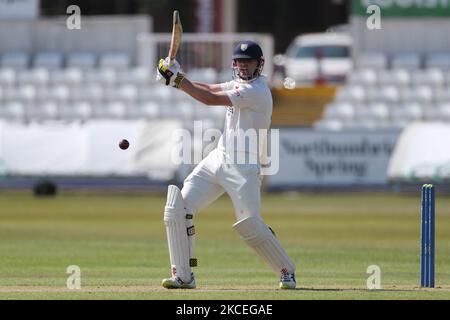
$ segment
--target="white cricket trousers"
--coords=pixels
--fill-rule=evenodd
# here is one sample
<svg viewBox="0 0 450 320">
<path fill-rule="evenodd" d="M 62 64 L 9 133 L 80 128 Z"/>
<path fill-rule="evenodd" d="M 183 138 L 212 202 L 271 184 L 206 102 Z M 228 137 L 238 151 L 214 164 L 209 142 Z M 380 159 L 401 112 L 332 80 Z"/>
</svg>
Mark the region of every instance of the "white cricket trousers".
<svg viewBox="0 0 450 320">
<path fill-rule="evenodd" d="M 231 199 L 233 204 L 237 222 L 248 217 L 260 217 L 260 210 L 261 200 L 260 191 L 262 178 L 260 174 L 260 168 L 259 164 L 228 164 L 226 160 L 227 155 L 216 148 L 194 168 L 192 172 L 185 180 L 181 192 L 186 205 L 186 209 L 189 214 L 195 214 L 215 200 L 225 192 L 227 192 Z"/>
</svg>

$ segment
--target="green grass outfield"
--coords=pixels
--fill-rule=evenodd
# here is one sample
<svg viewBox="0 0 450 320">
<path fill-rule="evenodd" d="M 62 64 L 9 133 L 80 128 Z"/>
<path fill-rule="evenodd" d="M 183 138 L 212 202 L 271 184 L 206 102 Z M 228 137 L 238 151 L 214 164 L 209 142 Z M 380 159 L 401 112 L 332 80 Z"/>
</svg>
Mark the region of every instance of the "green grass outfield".
<svg viewBox="0 0 450 320">
<path fill-rule="evenodd" d="M 169 265 L 163 216 L 164 196 L 137 194 L 63 194 L 51 199 L 38 199 L 27 193 L 0 192 L 0 299 L 330 299 L 450 299 L 450 198 L 436 197 L 436 289 L 422 289 L 418 288 L 420 265 L 420 194 L 413 196 L 390 194 L 316 194 L 264 195 L 262 209 L 265 220 L 276 232 L 279 238 L 297 264 L 298 290 L 282 291 L 277 289 L 278 281 L 271 271 L 240 239 L 231 227 L 234 222 L 234 214 L 229 197 L 223 197 L 196 217 L 198 267 L 196 270 L 197 290 L 165 290 L 160 285 L 161 278 L 169 276 Z M 70 265 L 78 265 L 81 269 L 81 290 L 68 290 L 66 268 Z M 367 290 L 366 283 L 369 276 L 366 272 L 369 265 L 378 265 L 381 269 L 381 290 Z"/>
</svg>

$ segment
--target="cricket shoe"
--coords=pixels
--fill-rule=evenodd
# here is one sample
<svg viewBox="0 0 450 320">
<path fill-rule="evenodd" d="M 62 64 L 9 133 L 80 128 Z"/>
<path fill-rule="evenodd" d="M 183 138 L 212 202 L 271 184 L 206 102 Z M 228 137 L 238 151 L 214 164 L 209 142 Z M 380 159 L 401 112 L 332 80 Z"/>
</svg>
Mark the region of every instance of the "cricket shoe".
<svg viewBox="0 0 450 320">
<path fill-rule="evenodd" d="M 279 288 L 282 289 L 295 289 L 296 287 L 295 273 L 291 273 L 287 272 L 285 273 L 283 273 L 280 279 Z"/>
<path fill-rule="evenodd" d="M 191 281 L 187 282 L 182 281 L 179 277 L 175 277 L 167 278 L 162 280 L 162 285 L 164 288 L 171 289 L 192 289 L 196 288 L 195 278 L 193 273 L 191 273 Z"/>
</svg>

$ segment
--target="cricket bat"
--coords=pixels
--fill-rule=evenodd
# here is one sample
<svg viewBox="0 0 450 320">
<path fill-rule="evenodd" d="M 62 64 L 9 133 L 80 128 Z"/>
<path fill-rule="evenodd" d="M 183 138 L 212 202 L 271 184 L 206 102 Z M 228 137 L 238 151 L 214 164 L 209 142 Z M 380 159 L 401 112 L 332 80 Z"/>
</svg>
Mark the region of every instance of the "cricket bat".
<svg viewBox="0 0 450 320">
<path fill-rule="evenodd" d="M 169 60 L 169 65 L 172 65 L 173 61 L 175 58 L 181 43 L 182 32 L 183 32 L 179 14 L 178 10 L 173 11 L 173 25 L 172 34 L 169 52 L 168 54 Z"/>
</svg>

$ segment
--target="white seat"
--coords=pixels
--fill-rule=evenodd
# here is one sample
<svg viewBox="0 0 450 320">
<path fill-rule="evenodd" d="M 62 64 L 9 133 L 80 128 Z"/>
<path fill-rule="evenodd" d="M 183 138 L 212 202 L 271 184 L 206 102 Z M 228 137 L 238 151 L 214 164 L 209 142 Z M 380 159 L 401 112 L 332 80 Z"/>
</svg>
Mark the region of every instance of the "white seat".
<svg viewBox="0 0 450 320">
<path fill-rule="evenodd" d="M 395 103 L 399 101 L 400 99 L 400 95 L 399 91 L 397 87 L 392 85 L 386 85 L 379 88 L 378 87 L 370 89 L 367 90 L 367 101 L 370 103 Z"/>
<path fill-rule="evenodd" d="M 423 115 L 423 119 L 427 121 L 439 121 L 440 119 L 440 117 L 438 107 L 441 103 L 437 103 L 439 104 L 435 104 L 426 106 L 422 106 Z"/>
<path fill-rule="evenodd" d="M 442 104 L 437 105 L 436 109 L 438 118 L 443 121 L 450 121 L 450 103 L 440 103 Z"/>
<path fill-rule="evenodd" d="M 422 105 L 418 103 L 413 102 L 411 103 L 406 103 L 394 106 L 391 109 L 391 119 L 394 120 L 414 121 L 422 119 L 424 117 Z"/>
<path fill-rule="evenodd" d="M 449 70 L 450 68 L 450 53 L 432 53 L 434 54 L 430 54 L 427 56 L 425 64 L 426 68 L 437 68 L 443 70 Z"/>
<path fill-rule="evenodd" d="M 17 87 L 13 94 L 14 100 L 21 102 L 25 104 L 30 104 L 34 102 L 36 98 L 37 92 L 36 94 L 36 89 L 34 86 L 30 85 L 25 85 Z"/>
<path fill-rule="evenodd" d="M 61 117 L 62 119 L 73 120 L 75 119 L 80 120 L 86 120 L 92 118 L 93 114 L 93 108 L 91 104 L 87 102 L 74 102 L 76 103 L 64 105 L 61 109 Z"/>
<path fill-rule="evenodd" d="M 179 102 L 190 101 L 191 101 L 192 98 L 186 94 L 186 93 L 181 90 L 174 90 L 174 91 L 171 96 L 171 101 Z"/>
<path fill-rule="evenodd" d="M 81 69 L 72 67 L 70 68 L 59 70 L 54 70 L 50 72 L 50 82 L 53 84 L 63 84 L 71 86 L 77 86 L 82 84 L 83 80 L 83 74 Z"/>
<path fill-rule="evenodd" d="M 16 93 L 17 89 L 15 86 L 11 86 L 7 87 L 3 87 L 2 89 L 2 93 L 3 101 L 8 102 L 12 102 L 17 101 L 17 97 Z"/>
<path fill-rule="evenodd" d="M 14 69 L 10 68 L 1 68 L 0 71 L 0 86 L 13 86 L 16 82 L 16 72 Z"/>
<path fill-rule="evenodd" d="M 138 99 L 138 91 L 137 89 L 134 85 L 128 84 L 117 87 L 114 87 L 106 88 L 104 92 L 104 95 L 105 101 L 112 102 L 116 101 L 119 102 L 127 103 L 127 104 L 131 103 L 135 103 Z"/>
<path fill-rule="evenodd" d="M 327 106 L 324 113 L 324 119 L 335 119 L 343 121 L 348 121 L 353 120 L 353 119 L 355 115 L 355 106 L 350 103 L 344 103 L 346 102 L 341 103 L 337 102 L 339 103 L 332 103 L 328 105 Z"/>
<path fill-rule="evenodd" d="M 117 100 L 127 103 L 133 103 L 137 100 L 138 94 L 137 89 L 134 85 L 130 84 L 126 84 L 128 85 L 123 85 L 117 89 L 116 94 L 115 96 Z"/>
<path fill-rule="evenodd" d="M 396 86 L 392 85 L 388 86 L 385 86 L 381 87 L 380 92 L 380 101 L 390 104 L 397 103 L 400 101 L 400 95 L 399 91 Z"/>
<path fill-rule="evenodd" d="M 389 110 L 386 104 L 382 103 L 371 103 L 368 105 L 362 105 L 355 110 L 355 122 L 365 121 L 374 122 L 378 126 L 380 122 L 385 122 L 389 117 Z"/>
<path fill-rule="evenodd" d="M 116 119 L 124 119 L 127 115 L 127 110 L 126 105 L 121 102 L 116 102 L 118 101 L 114 102 L 110 102 L 100 106 L 94 109 L 94 115 L 99 118 Z"/>
<path fill-rule="evenodd" d="M 86 70 L 84 73 L 84 81 L 89 84 L 94 83 L 100 84 L 104 86 L 112 86 L 116 84 L 117 80 L 117 75 L 115 69 L 105 68 L 104 69 L 97 70 L 99 69 Z"/>
<path fill-rule="evenodd" d="M 355 70 L 349 75 L 348 84 L 349 85 L 362 85 L 366 87 L 368 87 L 375 86 L 377 82 L 377 73 L 372 69 L 358 69 L 360 70 Z"/>
<path fill-rule="evenodd" d="M 51 87 L 49 92 L 50 96 L 50 100 L 51 99 L 60 103 L 67 103 L 69 99 L 70 95 L 70 91 L 68 87 L 64 85 L 56 85 L 58 86 Z"/>
<path fill-rule="evenodd" d="M 23 69 L 24 69 L 28 68 L 29 64 L 29 55 L 23 52 L 12 52 L 10 53 L 6 53 L 1 56 L 0 65 L 4 68 Z"/>
<path fill-rule="evenodd" d="M 411 77 L 409 72 L 407 70 L 403 69 L 395 69 L 393 70 L 383 70 L 379 72 L 378 77 L 378 81 L 379 85 L 389 85 L 402 86 L 406 86 L 410 85 L 411 81 Z"/>
<path fill-rule="evenodd" d="M 446 102 L 450 102 L 450 87 L 440 87 L 438 88 L 434 88 L 433 91 L 433 97 L 435 102 L 437 103 Z"/>
<path fill-rule="evenodd" d="M 366 93 L 363 87 L 362 86 L 354 85 L 349 85 L 343 87 L 337 92 L 335 100 L 338 102 L 345 102 L 360 103 L 366 100 Z"/>
<path fill-rule="evenodd" d="M 146 102 L 135 105 L 132 106 L 129 113 L 131 117 L 135 118 L 154 119 L 158 118 L 160 115 L 160 107 L 158 103 L 148 101 L 150 102 Z"/>
<path fill-rule="evenodd" d="M 424 105 L 428 105 L 432 103 L 433 99 L 433 90 L 428 86 L 422 85 L 413 88 L 415 95 L 415 101 Z"/>
<path fill-rule="evenodd" d="M 133 68 L 119 72 L 117 76 L 118 76 L 117 80 L 119 84 L 132 84 L 138 86 L 143 86 L 150 85 L 151 83 L 153 74 L 151 72 L 148 68 L 140 67 L 135 67 L 137 68 Z"/>
<path fill-rule="evenodd" d="M 99 67 L 102 68 L 123 69 L 127 69 L 130 65 L 130 59 L 127 54 L 121 53 L 106 53 L 108 54 L 103 54 L 100 58 L 99 63 Z"/>
<path fill-rule="evenodd" d="M 176 104 L 176 109 L 182 120 L 193 120 L 194 118 L 195 111 L 194 106 L 192 101 L 186 101 L 184 102 L 180 102 Z M 214 112 L 212 110 L 212 106 L 207 108 L 207 109 L 209 113 L 209 118 L 214 118 L 215 116 Z"/>
<path fill-rule="evenodd" d="M 37 53 L 34 57 L 33 62 L 33 66 L 36 68 L 57 69 L 61 68 L 63 64 L 63 57 L 61 53 L 55 52 L 40 52 L 42 53 Z"/>
<path fill-rule="evenodd" d="M 340 131 L 344 128 L 344 124 L 341 121 L 337 120 L 324 119 L 317 122 L 313 125 L 315 129 L 319 130 L 332 131 Z"/>
<path fill-rule="evenodd" d="M 137 91 L 138 97 L 138 101 L 141 102 L 158 102 L 158 100 L 155 94 L 155 87 L 153 86 L 140 86 L 142 87 L 138 87 L 138 93 Z"/>
<path fill-rule="evenodd" d="M 165 118 L 184 119 L 188 119 L 193 118 L 193 111 L 192 102 L 186 102 L 171 102 L 162 106 L 161 111 L 161 116 Z"/>
<path fill-rule="evenodd" d="M 162 85 L 158 86 L 155 86 L 152 91 L 153 94 L 155 99 L 163 104 L 165 104 L 172 100 L 173 96 L 173 92 L 174 88 L 171 88 L 167 86 L 163 86 Z"/>
<path fill-rule="evenodd" d="M 48 119 L 56 119 L 58 116 L 59 115 L 58 104 L 52 101 L 48 101 L 42 105 L 41 106 L 41 111 L 43 116 Z"/>
<path fill-rule="evenodd" d="M 45 86 L 46 87 L 41 87 L 37 90 L 36 91 L 36 103 L 41 103 L 51 100 L 51 87 Z"/>
<path fill-rule="evenodd" d="M 90 102 L 95 105 L 100 103 L 105 100 L 104 99 L 104 94 L 105 96 L 104 90 L 102 86 L 98 84 L 93 84 L 89 85 L 86 85 L 79 87 L 74 88 L 71 92 L 70 99 L 71 97 L 72 101 L 79 102 L 83 101 L 88 102 Z"/>
<path fill-rule="evenodd" d="M 449 88 L 450 86 L 450 70 L 445 73 L 445 78 L 446 84 Z"/>
<path fill-rule="evenodd" d="M 192 69 L 187 73 L 187 77 L 192 80 L 207 83 L 215 83 L 217 82 L 217 78 L 218 76 L 216 71 L 212 68 L 204 68 L 200 69 Z"/>
<path fill-rule="evenodd" d="M 2 104 L 0 104 L 0 118 L 18 120 L 23 120 L 25 117 L 25 107 L 22 103 L 15 101 L 17 102 L 9 102 Z"/>
<path fill-rule="evenodd" d="M 395 54 L 393 58 L 392 57 L 391 65 L 393 69 L 400 69 L 415 70 L 419 69 L 421 64 L 421 60 L 419 55 L 415 53 L 397 53 L 399 54 Z"/>
<path fill-rule="evenodd" d="M 444 85 L 445 84 L 445 80 L 444 73 L 440 70 L 435 68 L 433 69 L 418 70 L 412 73 L 412 84 L 416 86 L 425 85 L 427 85 L 435 87 L 439 87 Z"/>
<path fill-rule="evenodd" d="M 48 69 L 47 69 L 40 67 L 40 68 L 21 70 L 17 72 L 17 82 L 19 85 L 30 84 L 40 87 L 45 86 L 49 83 L 49 78 L 50 78 L 49 74 Z"/>
<path fill-rule="evenodd" d="M 416 86 L 418 87 L 407 88 L 401 89 L 400 92 L 401 100 L 404 102 L 415 102 L 425 104 L 431 104 L 433 100 L 433 92 L 431 88 L 427 86 Z"/>
<path fill-rule="evenodd" d="M 56 102 L 52 101 L 46 101 L 46 102 L 35 104 L 28 108 L 27 113 L 29 119 L 44 120 L 49 120 L 56 119 L 59 115 L 59 110 L 58 105 Z"/>
<path fill-rule="evenodd" d="M 358 69 L 362 69 L 367 68 L 377 70 L 387 69 L 387 59 L 385 54 L 381 52 L 368 52 L 366 53 L 362 53 L 358 59 L 356 63 Z"/>
<path fill-rule="evenodd" d="M 386 104 L 382 103 L 375 103 L 370 105 L 369 106 L 369 115 L 375 120 L 379 123 L 385 122 L 388 120 L 389 116 L 389 108 Z"/>
<path fill-rule="evenodd" d="M 72 53 L 68 55 L 66 65 L 69 68 L 90 69 L 94 68 L 96 65 L 96 55 L 92 53 L 79 52 L 77 53 Z"/>
</svg>

